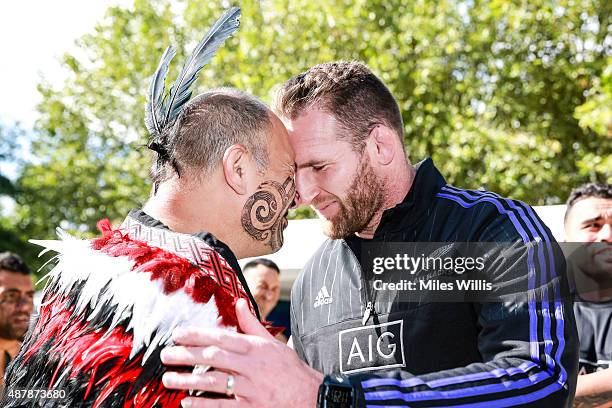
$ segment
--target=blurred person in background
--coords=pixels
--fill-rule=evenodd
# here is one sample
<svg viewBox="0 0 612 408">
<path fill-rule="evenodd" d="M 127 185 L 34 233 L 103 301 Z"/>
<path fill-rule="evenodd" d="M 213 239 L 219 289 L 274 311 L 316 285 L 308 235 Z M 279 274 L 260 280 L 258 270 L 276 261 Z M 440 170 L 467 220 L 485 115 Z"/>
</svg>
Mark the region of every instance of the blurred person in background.
<svg viewBox="0 0 612 408">
<path fill-rule="evenodd" d="M 3 251 L 0 255 L 0 394 L 4 384 L 4 373 L 8 365 L 19 351 L 24 336 L 28 329 L 31 315 L 33 311 L 33 298 L 35 293 L 30 270 L 24 262 L 17 254 Z"/>
<path fill-rule="evenodd" d="M 580 368 L 577 386 L 575 406 L 580 407 L 603 406 L 612 407 L 612 184 L 587 183 L 574 189 L 568 198 L 564 224 L 566 242 L 583 242 L 590 243 L 571 255 L 577 268 L 572 268 L 577 298 L 574 307 L 580 342 Z"/>
<path fill-rule="evenodd" d="M 244 265 L 243 272 L 245 278 L 259 309 L 261 319 L 264 321 L 268 320 L 268 317 L 277 305 L 280 297 L 280 268 L 272 261 L 265 258 L 257 258 Z M 286 343 L 287 339 L 282 333 L 276 335 L 277 339 Z"/>
</svg>

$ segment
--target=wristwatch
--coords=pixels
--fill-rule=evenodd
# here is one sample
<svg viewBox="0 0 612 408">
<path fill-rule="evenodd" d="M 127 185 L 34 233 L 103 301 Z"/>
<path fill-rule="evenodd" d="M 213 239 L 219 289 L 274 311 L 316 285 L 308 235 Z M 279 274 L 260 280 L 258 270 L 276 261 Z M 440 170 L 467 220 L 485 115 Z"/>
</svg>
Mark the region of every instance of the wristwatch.
<svg viewBox="0 0 612 408">
<path fill-rule="evenodd" d="M 339 374 L 326 375 L 319 389 L 317 403 L 317 408 L 356 408 L 356 388 L 351 384 L 350 380 L 347 376 Z"/>
</svg>

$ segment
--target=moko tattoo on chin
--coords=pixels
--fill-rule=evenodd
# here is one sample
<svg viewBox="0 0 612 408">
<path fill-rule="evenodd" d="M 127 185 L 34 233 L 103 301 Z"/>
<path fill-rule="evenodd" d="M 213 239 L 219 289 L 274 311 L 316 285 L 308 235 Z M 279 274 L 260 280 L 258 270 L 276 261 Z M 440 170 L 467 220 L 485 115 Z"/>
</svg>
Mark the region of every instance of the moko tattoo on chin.
<svg viewBox="0 0 612 408">
<path fill-rule="evenodd" d="M 243 227 L 248 234 L 258 241 L 266 241 L 269 246 L 275 249 L 280 248 L 283 243 L 283 231 L 288 223 L 284 217 L 292 203 L 293 198 L 295 194 L 295 184 L 292 177 L 288 177 L 283 184 L 271 180 L 263 182 L 258 189 L 247 201 L 243 209 L 241 220 Z"/>
</svg>

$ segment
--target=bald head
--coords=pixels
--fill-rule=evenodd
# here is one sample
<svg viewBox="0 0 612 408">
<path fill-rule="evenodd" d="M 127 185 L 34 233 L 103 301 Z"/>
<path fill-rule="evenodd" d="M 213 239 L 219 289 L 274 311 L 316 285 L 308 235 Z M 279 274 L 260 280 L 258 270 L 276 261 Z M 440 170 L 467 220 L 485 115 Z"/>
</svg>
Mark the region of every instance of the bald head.
<svg viewBox="0 0 612 408">
<path fill-rule="evenodd" d="M 232 89 L 217 89 L 197 96 L 186 105 L 164 142 L 165 156 L 160 155 L 153 169 L 155 189 L 143 210 L 175 231 L 190 234 L 207 231 L 230 247 L 238 258 L 268 254 L 279 249 L 283 241 L 283 231 L 287 224 L 287 214 L 295 195 L 295 159 L 285 127 L 278 117 L 264 104 L 256 98 L 241 91 Z"/>
<path fill-rule="evenodd" d="M 152 175 L 154 183 L 160 183 L 172 176 L 173 172 L 186 173 L 199 177 L 208 177 L 219 165 L 226 150 L 232 145 L 239 144 L 245 147 L 262 171 L 268 164 L 267 144 L 272 125 L 271 112 L 265 104 L 253 96 L 236 89 L 222 88 L 209 91 L 195 97 L 187 103 L 170 132 L 167 149 L 170 158 L 164 163 L 156 163 L 153 168 Z"/>
</svg>

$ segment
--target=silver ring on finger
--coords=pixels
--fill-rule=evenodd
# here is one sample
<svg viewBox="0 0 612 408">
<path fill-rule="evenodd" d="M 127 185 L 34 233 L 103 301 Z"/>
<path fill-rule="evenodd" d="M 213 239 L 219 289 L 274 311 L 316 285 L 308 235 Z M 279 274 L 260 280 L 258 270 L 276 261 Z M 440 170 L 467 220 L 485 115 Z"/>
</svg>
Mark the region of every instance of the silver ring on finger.
<svg viewBox="0 0 612 408">
<path fill-rule="evenodd" d="M 228 397 L 232 397 L 234 396 L 234 392 L 235 378 L 232 374 L 228 374 L 226 385 L 226 394 Z"/>
</svg>

